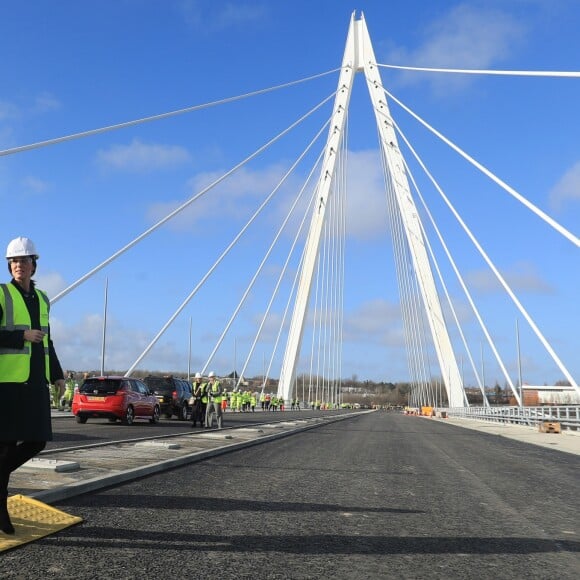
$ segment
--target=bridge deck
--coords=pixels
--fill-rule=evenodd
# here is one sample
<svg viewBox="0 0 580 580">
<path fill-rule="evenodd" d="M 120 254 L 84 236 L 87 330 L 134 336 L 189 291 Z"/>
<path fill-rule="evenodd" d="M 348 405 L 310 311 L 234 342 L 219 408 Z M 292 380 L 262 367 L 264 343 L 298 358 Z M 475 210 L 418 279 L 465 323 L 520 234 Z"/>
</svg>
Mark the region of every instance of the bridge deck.
<svg viewBox="0 0 580 580">
<path fill-rule="evenodd" d="M 447 421 L 376 412 L 329 424 L 271 442 L 216 456 L 209 459 L 59 502 L 57 507 L 84 519 L 84 523 L 3 555 L 0 567 L 2 578 L 31 577 L 41 569 L 59 577 L 163 577 L 278 578 L 542 578 L 546 577 L 575 578 L 580 565 L 578 472 L 580 456 L 464 428 Z M 540 434 L 552 441 L 565 435 Z"/>
</svg>

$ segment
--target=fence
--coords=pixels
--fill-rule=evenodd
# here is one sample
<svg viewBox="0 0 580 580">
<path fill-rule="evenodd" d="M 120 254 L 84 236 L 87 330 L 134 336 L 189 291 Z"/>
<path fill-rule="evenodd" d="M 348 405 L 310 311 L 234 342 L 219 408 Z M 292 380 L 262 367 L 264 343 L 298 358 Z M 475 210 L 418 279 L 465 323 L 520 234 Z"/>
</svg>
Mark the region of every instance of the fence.
<svg viewBox="0 0 580 580">
<path fill-rule="evenodd" d="M 548 406 L 526 407 L 513 406 L 493 407 L 473 407 L 445 409 L 450 417 L 458 417 L 502 423 L 517 424 L 527 426 L 536 426 L 545 421 L 556 422 L 560 423 L 562 430 L 580 431 L 580 405 L 569 405 L 567 406 Z"/>
</svg>

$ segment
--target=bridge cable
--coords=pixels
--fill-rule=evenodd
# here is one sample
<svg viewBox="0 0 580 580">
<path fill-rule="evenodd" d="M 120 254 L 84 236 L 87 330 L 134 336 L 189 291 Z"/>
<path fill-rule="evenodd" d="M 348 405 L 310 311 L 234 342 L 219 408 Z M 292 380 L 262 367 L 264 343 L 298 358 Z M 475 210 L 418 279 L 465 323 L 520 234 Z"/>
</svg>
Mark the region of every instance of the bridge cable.
<svg viewBox="0 0 580 580">
<path fill-rule="evenodd" d="M 199 192 L 152 226 L 91 270 L 61 292 L 51 299 L 51 304 L 55 303 L 71 291 L 138 243 L 143 239 L 188 207 L 194 202 L 260 154 L 279 140 L 336 95 L 332 93 L 304 115 L 262 146 Z"/>
<path fill-rule="evenodd" d="M 436 270 L 438 277 L 443 289 L 457 328 L 472 368 L 475 377 L 483 397 L 484 406 L 489 407 L 490 405 L 485 390 L 474 361 L 455 308 L 437 260 L 432 246 L 427 235 L 423 222 L 419 219 L 419 223 L 425 239 L 426 245 Z M 448 257 L 461 281 L 462 281 L 461 275 L 456 268 L 455 263 L 448 249 L 448 247 L 434 218 L 430 211 L 414 177 L 403 156 L 403 162 L 407 172 L 419 199 Z M 403 140 L 409 145 L 408 141 L 394 121 L 393 125 Z M 465 384 L 462 385 L 465 393 Z"/>
<path fill-rule="evenodd" d="M 124 128 L 171 117 L 224 104 L 263 94 L 319 78 L 340 71 L 340 67 L 335 69 L 293 81 L 267 88 L 254 91 L 244 94 L 225 98 L 210 102 L 181 109 L 138 119 L 96 129 L 89 130 L 61 137 L 51 139 L 27 145 L 1 150 L 0 151 L 0 156 L 5 156 L 55 144 Z"/>
<path fill-rule="evenodd" d="M 384 93 L 394 101 L 424 126 L 478 169 L 530 210 L 561 234 L 577 246 L 580 246 L 580 239 L 569 231 L 502 180 L 456 145 L 424 120 L 385 89 Z"/>
<path fill-rule="evenodd" d="M 266 206 L 271 200 L 275 193 L 274 190 L 263 202 L 241 230 L 234 238 L 223 252 L 177 310 L 157 334 L 142 354 L 138 358 L 132 366 L 126 373 L 125 376 L 129 376 L 132 371 L 146 355 L 177 317 L 221 262 L 230 251 L 245 232 Z M 264 150 L 265 146 L 257 150 L 260 151 Z M 239 167 L 244 164 L 240 164 L 235 167 Z M 257 153 L 251 156 L 254 157 Z M 221 181 L 221 177 L 218 181 Z"/>
<path fill-rule="evenodd" d="M 488 342 L 504 376 L 519 403 L 519 395 L 517 394 L 510 377 L 491 337 L 468 290 L 458 269 L 437 227 L 436 230 L 439 238 L 464 291 L 476 316 Z M 439 192 L 442 197 L 444 194 L 439 186 L 400 128 L 395 124 L 393 119 L 393 123 L 398 132 L 423 170 L 430 179 L 435 187 Z"/>
<path fill-rule="evenodd" d="M 429 358 L 426 354 L 425 333 L 419 332 L 423 328 L 422 319 L 418 313 L 423 311 L 419 304 L 415 273 L 415 285 L 408 267 L 412 262 L 399 208 L 391 175 L 386 165 L 386 159 L 383 151 L 381 160 L 387 195 L 388 214 L 391 224 L 391 231 L 397 276 L 397 282 L 401 299 L 401 312 L 405 339 L 408 355 L 407 360 L 410 375 L 418 390 L 423 391 L 431 378 Z"/>
<path fill-rule="evenodd" d="M 328 218 L 325 224 L 326 270 L 325 275 L 324 314 L 320 322 L 324 321 L 322 370 L 323 384 L 323 401 L 328 404 L 335 405 L 338 401 L 337 379 L 338 375 L 336 349 L 340 346 L 336 330 L 336 321 L 339 316 L 337 309 L 337 292 L 340 268 L 339 244 L 337 242 L 341 237 L 339 222 L 341 197 L 342 197 L 341 187 L 344 183 L 345 161 L 345 142 L 343 139 L 337 159 L 336 171 L 332 186 L 332 194 L 328 198 Z"/>
<path fill-rule="evenodd" d="M 339 158 L 339 175 L 342 179 L 338 182 L 339 188 L 337 197 L 336 236 L 338 241 L 337 258 L 337 269 L 335 289 L 335 304 L 334 309 L 336 313 L 334 333 L 335 333 L 334 368 L 336 399 L 338 406 L 343 402 L 342 391 L 342 346 L 343 342 L 342 323 L 344 316 L 344 289 L 346 224 L 345 220 L 347 185 L 346 179 L 348 163 L 348 123 L 344 126 L 346 130 L 342 143 L 341 154 Z"/>
<path fill-rule="evenodd" d="M 220 346 L 256 281 L 266 262 L 274 248 L 291 216 L 301 196 L 297 196 L 280 227 L 254 275 L 248 285 L 237 306 L 224 329 L 201 371 L 202 375 L 204 374 Z M 319 138 L 322 133 L 329 125 L 331 119 L 328 119 L 323 125 L 308 145 L 291 166 L 279 182 L 274 188 L 270 196 L 275 195 L 279 190 Z"/>
<path fill-rule="evenodd" d="M 408 145 L 425 172 L 456 219 L 496 277 L 513 302 L 530 326 L 549 354 L 571 384 L 580 394 L 580 389 L 567 369 L 561 361 L 534 321 L 520 302 L 506 281 L 470 230 L 443 191 L 411 147 L 407 140 L 405 140 Z M 516 399 L 520 400 L 519 394 L 516 391 L 510 379 L 508 381 Z"/>
<path fill-rule="evenodd" d="M 279 327 L 279 329 L 267 370 L 264 376 L 264 384 L 261 391 L 263 391 L 266 381 L 269 376 L 280 339 L 290 307 L 292 300 L 295 296 L 301 270 L 303 266 L 306 252 L 306 244 L 303 248 L 298 266 L 294 278 L 293 282 Z M 297 233 L 296 242 L 305 223 L 309 208 L 313 207 L 315 199 L 317 199 L 315 190 L 310 203 L 305 212 L 302 223 Z"/>
<path fill-rule="evenodd" d="M 282 281 L 284 277 L 295 248 L 304 226 L 309 210 L 314 205 L 314 196 L 311 196 L 311 199 L 305 210 L 302 220 L 286 258 L 285 262 L 278 277 L 278 279 L 269 302 L 266 309 L 242 369 L 241 376 L 243 376 L 252 357 L 254 350 L 259 339 L 273 303 L 277 295 Z M 319 165 L 324 153 L 324 148 L 320 154 L 317 160 L 313 166 L 303 186 L 298 194 L 296 202 L 301 198 L 315 170 Z M 239 388 L 240 381 L 237 385 Z M 265 373 L 264 377 L 268 376 Z"/>
<path fill-rule="evenodd" d="M 524 76 L 543 77 L 557 77 L 580 78 L 580 71 L 536 71 L 514 70 L 465 69 L 434 68 L 430 67 L 418 67 L 394 65 L 375 63 L 377 67 L 403 70 L 425 72 L 448 73 L 482 75 Z"/>
</svg>

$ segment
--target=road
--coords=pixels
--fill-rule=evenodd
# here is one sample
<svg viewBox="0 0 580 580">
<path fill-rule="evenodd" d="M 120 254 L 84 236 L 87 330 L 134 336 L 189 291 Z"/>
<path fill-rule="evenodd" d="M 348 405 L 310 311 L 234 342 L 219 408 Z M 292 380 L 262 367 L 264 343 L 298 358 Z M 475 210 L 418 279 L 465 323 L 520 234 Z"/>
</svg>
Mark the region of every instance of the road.
<svg viewBox="0 0 580 580">
<path fill-rule="evenodd" d="M 202 431 L 199 427 L 193 429 L 190 421 L 181 421 L 176 418 L 169 419 L 163 418 L 155 425 L 150 424 L 148 420 L 137 420 L 130 426 L 123 425 L 119 422 L 112 424 L 105 419 L 89 419 L 86 424 L 78 424 L 72 415 L 68 413 L 61 413 L 55 412 L 52 421 L 54 439 L 47 444 L 47 452 L 83 445 L 88 445 L 139 438 L 158 437 Z M 283 421 L 321 416 L 338 415 L 348 412 L 353 414 L 353 410 L 321 411 L 304 410 L 300 411 L 238 413 L 226 412 L 224 416 L 224 427 L 261 424 L 274 421 Z"/>
<path fill-rule="evenodd" d="M 377 412 L 330 424 L 273 442 L 231 453 L 61 503 L 55 506 L 85 519 L 82 524 L 1 555 L 0 574 L 1 578 L 190 578 L 251 579 L 354 578 L 577 579 L 580 562 L 578 477 L 580 470 L 580 457 L 424 418 Z"/>
</svg>

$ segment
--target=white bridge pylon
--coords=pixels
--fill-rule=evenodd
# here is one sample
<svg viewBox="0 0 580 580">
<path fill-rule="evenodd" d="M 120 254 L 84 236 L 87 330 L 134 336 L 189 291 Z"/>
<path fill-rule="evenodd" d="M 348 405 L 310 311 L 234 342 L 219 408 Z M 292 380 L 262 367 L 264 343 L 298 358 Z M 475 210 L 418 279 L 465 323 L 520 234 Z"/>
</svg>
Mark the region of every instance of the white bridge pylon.
<svg viewBox="0 0 580 580">
<path fill-rule="evenodd" d="M 349 28 L 335 102 L 321 171 L 317 186 L 317 198 L 306 243 L 303 262 L 280 377 L 278 392 L 286 401 L 291 398 L 315 270 L 332 182 L 335 175 L 338 153 L 345 129 L 348 108 L 355 74 L 362 71 L 365 76 L 376 118 L 384 163 L 395 194 L 396 209 L 400 214 L 422 299 L 433 340 L 442 378 L 444 382 L 450 407 L 463 407 L 466 403 L 461 376 L 447 330 L 423 238 L 420 219 L 410 190 L 403 160 L 398 144 L 367 27 L 363 15 L 357 20 L 353 11 Z"/>
</svg>

